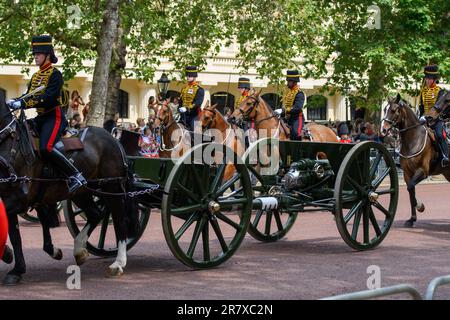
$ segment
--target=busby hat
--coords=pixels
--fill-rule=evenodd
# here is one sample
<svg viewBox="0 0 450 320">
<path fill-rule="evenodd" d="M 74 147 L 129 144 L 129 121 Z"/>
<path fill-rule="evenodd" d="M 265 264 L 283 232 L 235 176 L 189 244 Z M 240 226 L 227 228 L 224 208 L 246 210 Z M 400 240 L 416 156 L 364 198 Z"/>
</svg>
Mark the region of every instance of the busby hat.
<svg viewBox="0 0 450 320">
<path fill-rule="evenodd" d="M 196 66 L 186 66 L 185 71 L 186 72 L 186 76 L 194 77 L 198 77 L 198 70 Z"/>
<path fill-rule="evenodd" d="M 346 123 L 344 122 L 343 122 L 339 124 L 337 128 L 337 132 L 339 136 L 346 135 L 350 134 L 349 129 Z"/>
<path fill-rule="evenodd" d="M 250 79 L 248 78 L 240 77 L 238 80 L 238 88 L 241 89 L 241 88 L 244 89 L 250 89 Z"/>
<path fill-rule="evenodd" d="M 424 71 L 425 78 L 439 79 L 439 73 L 438 66 L 434 64 L 432 65 L 425 66 Z"/>
<path fill-rule="evenodd" d="M 33 36 L 32 41 L 32 52 L 33 54 L 38 53 L 50 54 L 50 59 L 52 63 L 56 63 L 58 60 L 56 56 L 55 57 L 54 49 L 52 43 L 52 37 L 48 35 L 41 35 L 39 36 Z"/>
<path fill-rule="evenodd" d="M 292 81 L 299 82 L 300 80 L 300 75 L 298 70 L 288 70 L 286 76 L 286 81 Z"/>
</svg>

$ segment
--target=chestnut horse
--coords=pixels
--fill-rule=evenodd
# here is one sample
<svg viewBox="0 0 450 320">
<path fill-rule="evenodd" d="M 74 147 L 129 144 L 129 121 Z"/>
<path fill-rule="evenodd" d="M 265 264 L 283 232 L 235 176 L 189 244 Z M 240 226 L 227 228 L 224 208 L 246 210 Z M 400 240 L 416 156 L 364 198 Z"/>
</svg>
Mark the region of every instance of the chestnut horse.
<svg viewBox="0 0 450 320">
<path fill-rule="evenodd" d="M 233 122 L 237 124 L 242 124 L 243 121 L 249 121 L 253 120 L 255 124 L 255 128 L 258 133 L 258 138 L 270 137 L 277 138 L 280 140 L 289 140 L 290 136 L 290 131 L 286 124 L 284 124 L 267 104 L 260 96 L 261 91 L 257 93 L 254 93 L 243 100 L 238 108 L 236 108 L 230 118 L 230 122 Z M 309 134 L 308 140 L 315 142 L 339 142 L 335 132 L 326 126 L 315 123 L 306 123 L 304 130 Z"/>
<path fill-rule="evenodd" d="M 441 174 L 450 182 L 450 166 L 443 168 L 440 163 L 437 148 L 433 142 L 434 133 L 419 121 L 416 115 L 407 102 L 398 95 L 388 100 L 388 104 L 383 111 L 385 115 L 381 123 L 382 133 L 384 136 L 393 128 L 398 129 L 400 137 L 401 146 L 400 151 L 400 164 L 404 174 L 404 178 L 410 198 L 411 212 L 411 218 L 405 222 L 405 227 L 413 227 L 417 219 L 416 210 L 423 213 L 425 206 L 417 201 L 415 193 L 415 186 L 430 175 L 436 175 Z M 440 99 L 442 106 L 450 98 L 448 94 Z M 447 96 L 447 100 L 443 99 Z"/>
<path fill-rule="evenodd" d="M 190 136 L 188 131 L 183 124 L 176 122 L 172 112 L 167 104 L 162 104 L 156 113 L 156 118 L 153 124 L 153 129 L 159 129 L 159 133 L 161 138 L 161 143 L 159 149 L 159 156 L 162 158 L 180 158 L 186 150 L 190 149 Z"/>
<path fill-rule="evenodd" d="M 200 118 L 202 133 L 206 133 L 214 129 L 218 131 L 212 132 L 214 136 L 215 135 L 220 134 L 220 138 L 221 142 L 232 149 L 237 155 L 242 156 L 245 150 L 244 140 L 243 136 L 239 137 L 236 131 L 226 120 L 220 112 L 216 110 L 217 104 L 211 106 L 209 105 L 203 108 Z M 229 180 L 233 175 L 235 171 L 234 165 L 227 165 L 225 169 L 224 176 L 224 181 Z"/>
</svg>

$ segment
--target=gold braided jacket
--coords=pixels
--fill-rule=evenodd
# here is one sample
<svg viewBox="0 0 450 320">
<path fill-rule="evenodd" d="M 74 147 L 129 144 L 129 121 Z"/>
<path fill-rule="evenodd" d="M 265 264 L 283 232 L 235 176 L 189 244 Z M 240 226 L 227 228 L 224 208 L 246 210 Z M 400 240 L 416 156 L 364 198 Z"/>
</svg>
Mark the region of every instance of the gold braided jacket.
<svg viewBox="0 0 450 320">
<path fill-rule="evenodd" d="M 193 103 L 197 92 L 199 88 L 198 84 L 194 84 L 194 85 L 189 84 L 182 88 L 181 92 L 182 106 L 188 108 L 189 110 L 193 108 L 194 107 Z"/>
<path fill-rule="evenodd" d="M 288 113 L 290 112 L 294 102 L 296 95 L 300 90 L 297 86 L 292 89 L 287 90 L 287 91 L 283 97 L 282 102 L 283 100 L 283 103 L 286 113 Z"/>
<path fill-rule="evenodd" d="M 436 86 L 432 88 L 426 87 L 422 88 L 421 93 L 422 105 L 423 103 L 424 109 L 424 114 L 428 114 L 430 110 L 435 104 L 437 100 L 439 93 L 441 89 L 439 86 Z"/>
</svg>

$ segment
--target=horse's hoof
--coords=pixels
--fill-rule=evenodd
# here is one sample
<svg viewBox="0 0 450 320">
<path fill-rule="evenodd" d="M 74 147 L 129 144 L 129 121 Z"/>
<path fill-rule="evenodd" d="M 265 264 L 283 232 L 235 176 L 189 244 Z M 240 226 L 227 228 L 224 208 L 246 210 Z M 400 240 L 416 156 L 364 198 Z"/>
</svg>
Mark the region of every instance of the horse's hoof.
<svg viewBox="0 0 450 320">
<path fill-rule="evenodd" d="M 62 260 L 63 256 L 62 250 L 58 248 L 55 248 L 54 250 L 54 254 L 52 256 L 53 259 L 58 260 Z"/>
<path fill-rule="evenodd" d="M 14 274 L 7 274 L 3 280 L 2 284 L 6 286 L 13 286 L 17 285 L 21 282 L 22 278 L 20 275 Z"/>
<path fill-rule="evenodd" d="M 119 277 L 123 275 L 123 269 L 120 267 L 109 267 L 106 273 L 106 277 Z"/>
<path fill-rule="evenodd" d="M 408 228 L 413 228 L 414 226 L 414 222 L 416 222 L 411 219 L 410 219 L 408 220 L 404 223 L 404 226 Z"/>
<path fill-rule="evenodd" d="M 86 262 L 87 258 L 89 257 L 89 253 L 88 253 L 87 249 L 84 248 L 74 256 L 76 261 L 76 264 L 79 266 Z"/>
<path fill-rule="evenodd" d="M 418 203 L 416 207 L 416 210 L 421 213 L 424 212 L 425 208 L 424 204 L 422 203 Z"/>
<path fill-rule="evenodd" d="M 6 246 L 4 250 L 3 256 L 1 260 L 7 264 L 11 264 L 13 261 L 13 252 L 11 248 L 8 247 L 10 246 Z"/>
</svg>

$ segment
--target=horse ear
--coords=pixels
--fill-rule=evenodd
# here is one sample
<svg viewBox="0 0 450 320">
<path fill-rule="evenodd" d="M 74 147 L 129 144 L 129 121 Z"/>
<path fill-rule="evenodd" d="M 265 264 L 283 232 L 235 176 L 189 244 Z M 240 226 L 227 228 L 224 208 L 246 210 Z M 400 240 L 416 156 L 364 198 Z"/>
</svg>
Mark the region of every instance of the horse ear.
<svg viewBox="0 0 450 320">
<path fill-rule="evenodd" d="M 401 100 L 402 99 L 400 93 L 398 93 L 396 97 L 395 103 L 397 103 L 398 104 Z"/>
<path fill-rule="evenodd" d="M 218 103 L 217 103 L 213 105 L 212 104 L 211 109 L 216 109 L 218 105 Z"/>
<path fill-rule="evenodd" d="M 261 94 L 263 89 L 261 88 L 256 95 L 257 98 L 259 98 Z"/>
</svg>

